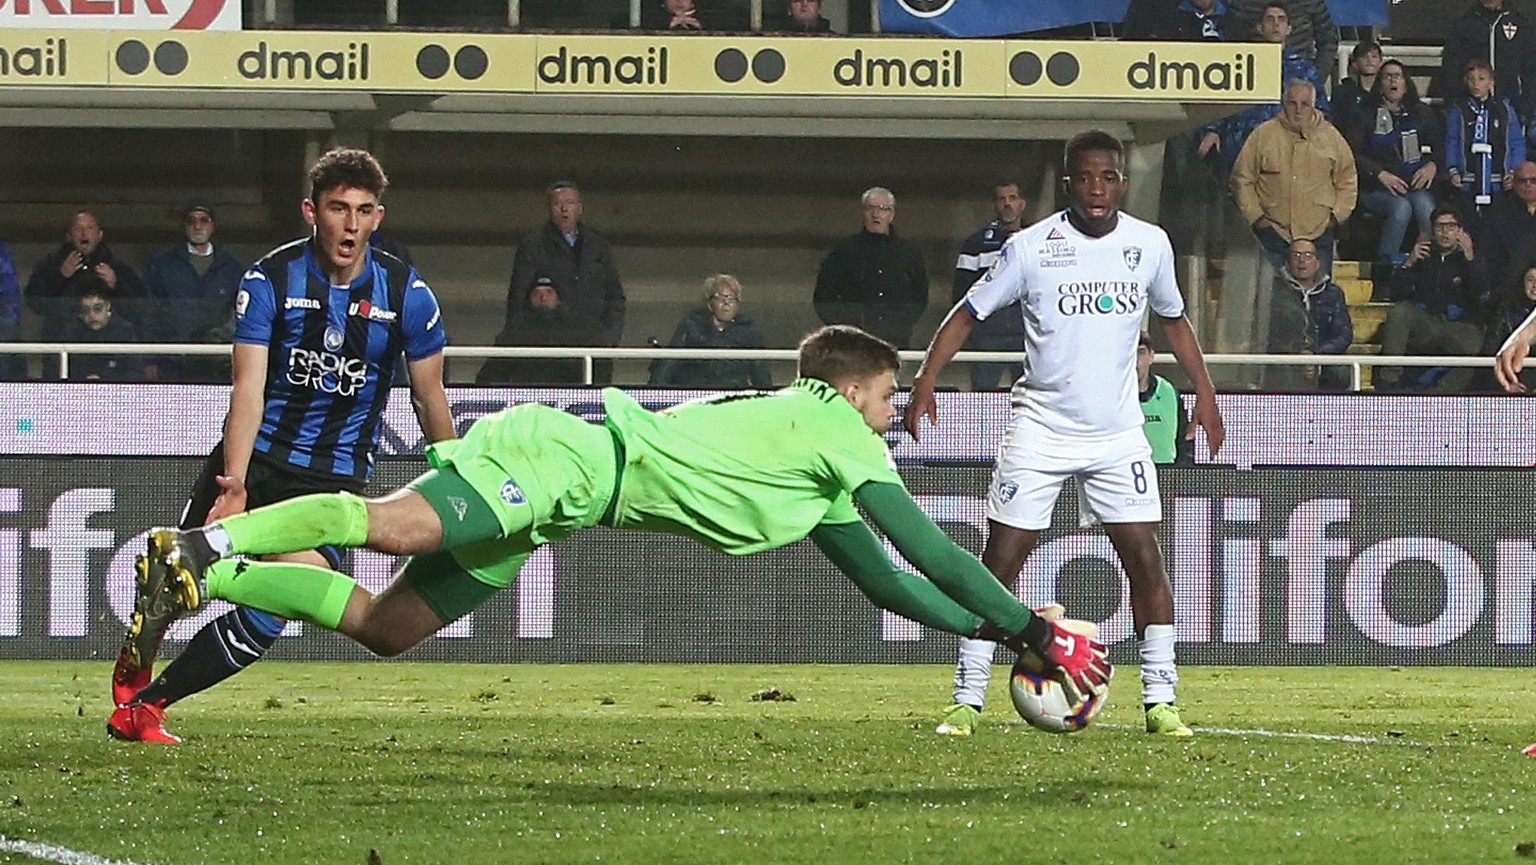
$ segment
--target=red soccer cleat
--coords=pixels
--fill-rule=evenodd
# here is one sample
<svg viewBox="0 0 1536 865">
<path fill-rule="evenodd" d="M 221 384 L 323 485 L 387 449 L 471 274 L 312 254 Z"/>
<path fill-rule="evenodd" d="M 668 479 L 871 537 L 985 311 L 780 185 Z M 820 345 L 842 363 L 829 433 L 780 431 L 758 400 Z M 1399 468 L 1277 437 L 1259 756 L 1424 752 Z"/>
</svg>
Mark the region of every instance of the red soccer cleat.
<svg viewBox="0 0 1536 865">
<path fill-rule="evenodd" d="M 152 678 L 152 669 L 147 666 L 140 668 L 136 662 L 133 649 L 125 645 L 120 652 L 114 667 L 111 684 L 113 701 L 116 706 L 124 706 L 132 702 L 137 693 L 149 684 Z"/>
<path fill-rule="evenodd" d="M 131 703 L 119 707 L 114 711 L 106 725 L 108 734 L 114 738 L 125 741 L 138 741 L 162 744 L 180 744 L 183 740 L 164 729 L 164 710 L 160 707 L 144 703 Z"/>
<path fill-rule="evenodd" d="M 1536 744 L 1533 744 L 1523 749 L 1522 754 L 1529 756 L 1536 757 Z"/>
</svg>

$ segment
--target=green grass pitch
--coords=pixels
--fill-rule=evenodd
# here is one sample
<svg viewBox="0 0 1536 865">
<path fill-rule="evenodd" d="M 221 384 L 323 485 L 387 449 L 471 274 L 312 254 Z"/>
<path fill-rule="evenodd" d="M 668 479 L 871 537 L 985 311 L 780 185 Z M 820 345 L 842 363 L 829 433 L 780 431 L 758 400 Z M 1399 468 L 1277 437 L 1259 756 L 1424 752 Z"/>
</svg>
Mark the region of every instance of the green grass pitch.
<svg viewBox="0 0 1536 865">
<path fill-rule="evenodd" d="M 1184 668 L 1184 717 L 1203 731 L 1193 740 L 1154 739 L 1141 732 L 1135 668 L 1123 669 L 1097 725 L 1077 735 L 1057 736 L 1031 731 L 1013 715 L 1000 674 L 982 732 L 972 739 L 941 738 L 931 732 L 948 694 L 950 670 L 939 666 L 444 665 L 417 663 L 266 663 L 174 710 L 171 725 L 188 743 L 172 748 L 121 744 L 105 737 L 109 665 L 98 662 L 4 662 L 0 672 L 0 834 L 112 860 L 161 865 L 366 865 L 373 849 L 382 865 L 513 863 L 1221 863 L 1536 862 L 1536 760 L 1519 754 L 1536 736 L 1536 690 L 1529 670 L 1438 668 Z M 0 852 L 0 862 L 33 862 L 20 852 Z"/>
</svg>

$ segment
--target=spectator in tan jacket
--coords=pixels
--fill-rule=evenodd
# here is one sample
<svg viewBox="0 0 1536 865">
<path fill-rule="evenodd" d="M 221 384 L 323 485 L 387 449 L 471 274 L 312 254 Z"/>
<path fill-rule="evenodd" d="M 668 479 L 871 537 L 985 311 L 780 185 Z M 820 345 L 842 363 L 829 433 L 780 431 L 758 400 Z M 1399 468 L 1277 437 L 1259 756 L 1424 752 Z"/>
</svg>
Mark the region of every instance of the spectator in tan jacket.
<svg viewBox="0 0 1536 865">
<path fill-rule="evenodd" d="M 1315 85 L 1304 81 L 1291 81 L 1286 86 L 1282 113 L 1258 126 L 1241 149 L 1230 178 L 1237 205 L 1277 269 L 1284 266 L 1291 240 L 1302 238 L 1315 240 L 1323 274 L 1331 272 L 1335 226 L 1346 220 L 1356 205 L 1358 184 L 1355 159 L 1345 139 L 1315 108 Z"/>
</svg>

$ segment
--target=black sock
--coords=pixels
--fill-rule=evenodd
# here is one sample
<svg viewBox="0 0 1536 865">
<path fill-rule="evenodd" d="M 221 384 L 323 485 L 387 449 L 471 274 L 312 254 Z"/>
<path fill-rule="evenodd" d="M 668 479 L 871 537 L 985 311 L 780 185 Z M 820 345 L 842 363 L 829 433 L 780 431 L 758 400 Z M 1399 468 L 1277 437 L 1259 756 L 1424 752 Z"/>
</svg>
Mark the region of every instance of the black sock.
<svg viewBox="0 0 1536 865">
<path fill-rule="evenodd" d="M 155 680 L 136 695 L 137 701 L 163 707 L 211 687 L 259 660 L 272 647 L 281 631 L 281 623 L 263 613 L 237 608 L 212 621 L 197 633 L 182 652 Z"/>
</svg>

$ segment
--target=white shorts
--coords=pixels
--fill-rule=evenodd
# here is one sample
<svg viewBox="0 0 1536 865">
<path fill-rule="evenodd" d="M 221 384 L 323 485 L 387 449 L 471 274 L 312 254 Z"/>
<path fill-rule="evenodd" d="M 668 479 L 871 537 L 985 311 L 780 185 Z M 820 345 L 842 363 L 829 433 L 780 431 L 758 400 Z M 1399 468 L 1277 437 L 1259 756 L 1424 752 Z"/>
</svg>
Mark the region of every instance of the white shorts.
<svg viewBox="0 0 1536 865">
<path fill-rule="evenodd" d="M 1069 476 L 1077 479 L 1080 526 L 1086 527 L 1099 523 L 1157 523 L 1163 518 L 1156 470 L 1149 445 L 1142 430 L 1137 427 L 1120 434 L 1092 440 L 1071 440 L 1045 433 L 1036 425 L 1012 421 L 1000 442 L 986 509 L 988 519 L 1027 531 L 1047 529 L 1063 483 Z"/>
</svg>

